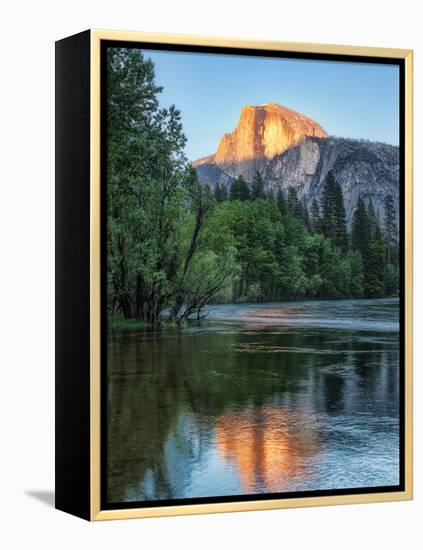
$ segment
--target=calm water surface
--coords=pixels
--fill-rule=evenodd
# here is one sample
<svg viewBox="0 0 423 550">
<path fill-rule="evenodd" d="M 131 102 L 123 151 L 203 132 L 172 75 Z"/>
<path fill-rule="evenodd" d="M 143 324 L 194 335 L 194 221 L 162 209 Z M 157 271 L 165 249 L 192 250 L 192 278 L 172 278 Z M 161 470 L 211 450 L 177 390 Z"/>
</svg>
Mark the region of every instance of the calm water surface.
<svg viewBox="0 0 423 550">
<path fill-rule="evenodd" d="M 399 483 L 399 346 L 398 299 L 232 305 L 210 307 L 208 318 L 200 323 L 193 322 L 183 329 L 166 328 L 157 333 L 149 330 L 110 331 L 109 335 L 108 356 L 108 502 L 118 502 L 350 488 L 395 485 Z"/>
</svg>

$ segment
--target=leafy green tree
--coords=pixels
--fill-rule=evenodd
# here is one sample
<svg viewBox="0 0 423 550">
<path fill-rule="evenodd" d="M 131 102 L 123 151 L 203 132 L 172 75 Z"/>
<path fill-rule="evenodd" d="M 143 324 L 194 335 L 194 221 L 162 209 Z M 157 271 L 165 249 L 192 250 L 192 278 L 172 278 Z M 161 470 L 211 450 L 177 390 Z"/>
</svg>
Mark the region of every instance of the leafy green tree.
<svg viewBox="0 0 423 550">
<path fill-rule="evenodd" d="M 168 109 L 160 109 L 157 95 L 162 91 L 154 82 L 154 65 L 138 50 L 109 48 L 107 60 L 107 116 L 108 148 L 107 152 L 108 234 L 108 269 L 107 292 L 109 309 L 130 318 L 141 320 L 156 326 L 160 325 L 165 312 L 179 322 L 190 315 L 199 314 L 207 301 L 220 291 L 234 272 L 230 246 L 223 248 L 219 257 L 205 251 L 204 232 L 215 203 L 208 186 L 200 185 L 195 171 L 187 162 L 183 152 L 186 140 L 182 130 L 180 113 L 173 105 Z M 199 282 L 193 284 L 193 273 Z"/>
<path fill-rule="evenodd" d="M 258 171 L 257 170 L 253 180 L 251 194 L 251 198 L 253 199 L 266 198 L 266 196 L 263 179 Z"/>
<path fill-rule="evenodd" d="M 211 242 L 216 243 L 216 235 L 225 233 L 225 240 L 236 249 L 236 262 L 239 267 L 239 272 L 233 282 L 232 301 L 255 300 L 261 301 L 274 298 L 278 290 L 278 280 L 280 267 L 278 260 L 278 249 L 283 237 L 283 229 L 279 210 L 275 201 L 271 199 L 258 199 L 254 201 L 232 201 L 218 204 L 215 210 L 208 231 L 210 235 Z M 218 251 L 218 247 L 213 243 L 213 250 Z"/>
<path fill-rule="evenodd" d="M 183 199 L 181 187 L 186 176 L 186 161 L 183 152 L 186 139 L 182 131 L 179 111 L 173 106 L 168 109 L 160 109 L 157 96 L 162 90 L 155 84 L 153 62 L 145 59 L 139 50 L 112 48 L 108 50 L 107 65 L 107 122 L 108 144 L 107 158 L 108 228 L 108 295 L 109 307 L 121 312 L 125 317 L 140 319 L 156 325 L 160 323 L 161 310 L 165 308 L 172 291 L 172 280 L 175 274 L 174 265 L 176 260 L 179 213 Z"/>
</svg>

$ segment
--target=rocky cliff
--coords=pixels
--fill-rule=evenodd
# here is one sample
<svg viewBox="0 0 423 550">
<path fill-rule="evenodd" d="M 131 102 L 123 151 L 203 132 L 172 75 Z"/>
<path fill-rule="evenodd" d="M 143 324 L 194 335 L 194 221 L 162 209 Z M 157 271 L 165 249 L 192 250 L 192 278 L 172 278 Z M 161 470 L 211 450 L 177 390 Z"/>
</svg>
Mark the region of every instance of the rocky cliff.
<svg viewBox="0 0 423 550">
<path fill-rule="evenodd" d="M 322 138 L 327 136 L 326 132 L 314 121 L 303 115 L 280 105 L 272 103 L 257 106 L 246 106 L 242 109 L 238 125 L 232 133 L 226 133 L 220 141 L 216 154 L 196 161 L 193 166 L 214 165 L 230 176 L 234 177 L 242 175 L 248 180 L 252 179 L 257 170 L 261 172 L 267 162 L 288 149 L 301 143 L 306 137 L 313 136 Z"/>
<path fill-rule="evenodd" d="M 277 111 L 277 122 L 272 115 L 268 119 L 268 114 L 258 115 L 260 108 L 245 108 L 242 113 L 240 123 L 235 131 L 223 138 L 216 154 L 195 163 L 199 180 L 212 186 L 219 180 L 229 187 L 234 178 L 241 175 L 248 181 L 252 180 L 257 169 L 262 176 L 267 192 L 275 194 L 278 189 L 286 190 L 292 185 L 297 191 L 299 196 L 309 207 L 314 199 L 319 200 L 327 173 L 331 170 L 342 187 L 346 209 L 348 225 L 352 220 L 353 211 L 359 196 L 367 201 L 370 197 L 382 217 L 385 195 L 392 194 L 398 213 L 399 197 L 399 148 L 395 146 L 359 140 L 329 137 L 317 124 L 294 112 L 289 124 L 281 114 L 290 111 L 279 106 L 275 109 L 273 103 L 262 107 L 266 113 Z M 248 123 L 248 131 L 243 129 L 250 117 L 259 118 L 259 122 Z M 246 144 L 243 150 L 248 152 L 249 158 L 241 155 L 241 142 Z M 271 120 L 275 128 L 270 130 L 268 126 Z M 255 131 L 258 135 L 253 139 Z"/>
<path fill-rule="evenodd" d="M 267 190 L 274 193 L 280 188 L 284 190 L 291 186 L 295 187 L 299 197 L 304 198 L 305 203 L 310 206 L 314 198 L 319 201 L 327 173 L 332 170 L 337 181 L 342 187 L 348 223 L 352 221 L 353 211 L 360 195 L 366 202 L 371 198 L 376 209 L 382 218 L 384 211 L 384 201 L 387 194 L 392 194 L 398 213 L 399 197 L 399 148 L 391 145 L 356 140 L 337 138 L 317 139 L 309 138 L 300 145 L 292 148 L 268 162 L 262 174 Z"/>
</svg>

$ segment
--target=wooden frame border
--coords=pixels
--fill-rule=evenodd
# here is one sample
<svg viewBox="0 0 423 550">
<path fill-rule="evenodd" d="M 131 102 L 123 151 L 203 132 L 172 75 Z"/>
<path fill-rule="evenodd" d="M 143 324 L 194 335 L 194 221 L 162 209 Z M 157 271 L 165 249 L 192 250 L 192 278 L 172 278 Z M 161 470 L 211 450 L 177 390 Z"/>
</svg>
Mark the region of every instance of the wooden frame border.
<svg viewBox="0 0 423 550">
<path fill-rule="evenodd" d="M 412 357 L 413 337 L 412 331 L 413 315 L 412 311 L 413 281 L 413 206 L 412 191 L 413 167 L 413 50 L 284 42 L 239 40 L 233 39 L 107 30 L 91 30 L 90 115 L 90 331 L 90 515 L 91 521 L 118 519 L 257 510 L 408 500 L 412 499 L 413 471 L 412 405 L 413 389 Z M 134 508 L 110 510 L 100 510 L 100 466 L 101 462 L 100 443 L 100 297 L 100 90 L 100 44 L 102 40 L 115 41 L 162 43 L 177 45 L 226 47 L 306 53 L 378 57 L 385 57 L 405 60 L 405 235 L 405 379 L 405 490 L 385 493 L 373 493 L 337 496 L 309 497 L 271 500 L 166 506 L 150 508 Z"/>
</svg>

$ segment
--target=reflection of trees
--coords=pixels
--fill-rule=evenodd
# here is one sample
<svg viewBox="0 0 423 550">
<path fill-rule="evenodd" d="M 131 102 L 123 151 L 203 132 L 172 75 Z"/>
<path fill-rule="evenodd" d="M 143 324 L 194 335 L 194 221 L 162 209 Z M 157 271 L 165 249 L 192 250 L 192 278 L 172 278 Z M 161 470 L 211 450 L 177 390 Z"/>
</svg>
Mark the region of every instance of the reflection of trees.
<svg viewBox="0 0 423 550">
<path fill-rule="evenodd" d="M 151 477 L 153 486 L 148 491 L 154 499 L 156 491 L 168 498 L 172 497 L 172 488 L 169 483 L 165 462 L 159 458 L 163 455 L 163 445 L 169 432 L 175 427 L 179 410 L 183 408 L 183 393 L 180 389 L 175 373 L 172 369 L 168 369 L 161 352 L 160 336 L 150 333 L 127 333 L 119 338 L 112 338 L 109 348 L 108 393 L 108 459 L 109 477 L 108 484 L 109 498 L 114 501 L 139 499 L 138 485 L 146 475 Z M 166 391 L 161 390 L 166 386 Z"/>
<path fill-rule="evenodd" d="M 109 409 L 108 438 L 109 498 L 114 501 L 153 498 L 173 498 L 189 481 L 190 465 L 199 461 L 210 444 L 216 419 L 231 410 L 242 410 L 252 402 L 259 416 L 253 423 L 256 441 L 260 438 L 260 408 L 274 395 L 292 391 L 307 376 L 309 364 L 313 362 L 312 355 L 303 355 L 300 363 L 293 353 L 269 353 L 265 355 L 249 351 L 233 352 L 239 347 L 252 341 L 252 335 L 209 332 L 192 335 L 184 331 L 168 330 L 158 334 L 152 331 L 116 333 L 110 336 L 108 377 Z M 272 335 L 264 340 L 267 346 L 279 345 L 279 337 Z M 299 338 L 290 336 L 289 345 L 294 347 L 300 344 Z"/>
<path fill-rule="evenodd" d="M 108 435 L 109 501 L 123 501 L 186 497 L 195 467 L 205 459 L 206 453 L 216 447 L 222 460 L 238 470 L 244 491 L 284 491 L 290 479 L 307 475 L 307 466 L 324 445 L 316 419 L 318 414 L 341 415 L 373 410 L 376 414 L 396 405 L 398 394 L 397 352 L 391 351 L 380 353 L 383 343 L 356 354 L 363 346 L 347 338 L 337 348 L 332 331 L 280 332 L 270 329 L 232 331 L 229 326 L 208 331 L 208 323 L 198 324 L 198 333 L 193 329 L 112 333 L 109 338 L 108 397 L 109 410 Z M 315 353 L 326 349 L 328 353 Z"/>
</svg>

